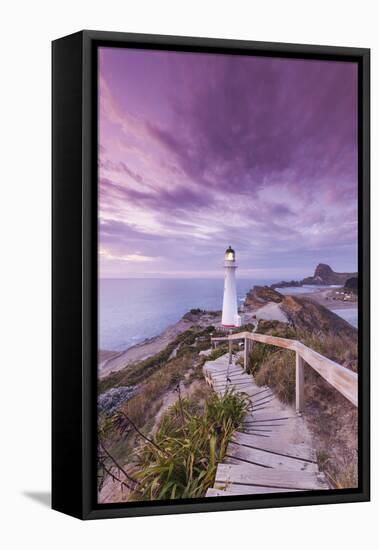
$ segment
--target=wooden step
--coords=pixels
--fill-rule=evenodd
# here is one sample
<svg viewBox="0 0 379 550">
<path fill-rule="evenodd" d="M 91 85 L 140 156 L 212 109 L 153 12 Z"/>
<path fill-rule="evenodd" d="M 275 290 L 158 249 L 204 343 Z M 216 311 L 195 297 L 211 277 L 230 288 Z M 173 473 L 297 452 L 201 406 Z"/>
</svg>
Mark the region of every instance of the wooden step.
<svg viewBox="0 0 379 550">
<path fill-rule="evenodd" d="M 241 376 L 243 375 L 237 374 L 233 374 L 233 373 L 229 375 L 230 380 L 232 380 L 234 384 L 239 385 L 243 385 L 247 384 L 251 387 L 251 381 L 246 377 Z M 216 382 L 223 382 L 227 378 L 226 374 L 219 375 L 215 374 L 214 373 L 213 377 Z"/>
<path fill-rule="evenodd" d="M 267 487 L 236 485 L 230 484 L 232 485 L 227 485 L 225 489 L 215 487 L 207 489 L 206 497 L 238 496 L 239 495 L 250 495 L 279 493 L 298 492 L 300 491 L 296 489 L 286 489 Z"/>
<path fill-rule="evenodd" d="M 206 368 L 213 376 L 221 378 L 221 377 L 225 377 L 228 371 L 228 369 L 223 367 L 222 369 L 216 366 L 216 367 L 211 368 L 207 366 Z M 229 374 L 234 376 L 237 377 L 241 377 L 243 376 L 243 372 L 241 370 L 234 367 L 229 368 Z"/>
<path fill-rule="evenodd" d="M 256 422 L 271 422 L 273 421 L 286 422 L 290 420 L 295 420 L 299 418 L 295 413 L 291 415 L 285 413 L 279 412 L 276 414 L 260 412 L 260 413 L 253 411 L 247 415 L 246 414 L 245 420 L 251 422 L 251 421 Z"/>
<path fill-rule="evenodd" d="M 325 490 L 329 488 L 324 475 L 320 473 L 286 470 L 279 470 L 248 465 L 219 464 L 216 474 L 215 484 L 225 483 L 277 488 L 305 490 Z"/>
<path fill-rule="evenodd" d="M 292 457 L 281 455 L 258 449 L 251 449 L 253 448 L 231 443 L 228 446 L 225 459 L 225 463 L 240 464 L 254 464 L 266 468 L 271 468 L 297 471 L 318 472 L 318 466 L 316 463 L 296 457 Z"/>
<path fill-rule="evenodd" d="M 292 456 L 312 461 L 315 461 L 314 453 L 312 449 L 311 449 L 300 441 L 296 443 L 290 443 L 284 435 L 273 438 L 269 437 L 263 437 L 260 435 L 250 435 L 239 432 L 235 432 L 232 437 L 232 441 L 249 447 L 285 455 L 288 456 Z"/>
</svg>

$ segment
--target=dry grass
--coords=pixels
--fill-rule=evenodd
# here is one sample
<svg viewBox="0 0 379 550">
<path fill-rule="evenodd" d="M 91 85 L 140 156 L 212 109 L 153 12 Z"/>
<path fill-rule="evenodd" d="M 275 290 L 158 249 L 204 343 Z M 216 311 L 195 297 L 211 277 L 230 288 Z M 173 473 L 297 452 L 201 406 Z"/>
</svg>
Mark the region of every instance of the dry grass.
<svg viewBox="0 0 379 550">
<path fill-rule="evenodd" d="M 288 350 L 277 350 L 267 355 L 267 356 L 255 374 L 255 380 L 258 386 L 266 385 L 270 386 L 279 399 L 286 403 L 293 403 L 295 396 L 295 374 L 294 353 Z"/>
</svg>

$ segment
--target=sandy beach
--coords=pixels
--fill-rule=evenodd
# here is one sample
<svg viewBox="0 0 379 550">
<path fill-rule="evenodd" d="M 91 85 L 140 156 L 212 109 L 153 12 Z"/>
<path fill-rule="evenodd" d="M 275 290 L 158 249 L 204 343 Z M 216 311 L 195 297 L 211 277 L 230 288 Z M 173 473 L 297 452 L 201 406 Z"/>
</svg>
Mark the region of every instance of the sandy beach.
<svg viewBox="0 0 379 550">
<path fill-rule="evenodd" d="M 309 298 L 315 301 L 321 305 L 333 311 L 336 310 L 356 308 L 359 306 L 357 300 L 348 300 L 336 299 L 336 292 L 340 289 L 329 289 L 320 289 L 318 290 L 300 294 L 301 297 Z"/>
<path fill-rule="evenodd" d="M 154 337 L 147 339 L 140 343 L 135 345 L 120 353 L 100 350 L 99 355 L 98 375 L 100 379 L 112 372 L 117 371 L 135 362 L 143 360 L 162 351 L 168 345 L 180 334 L 195 325 L 206 327 L 210 325 L 220 323 L 221 319 L 221 312 L 206 312 L 200 316 L 192 316 L 188 313 L 176 323 L 170 326 L 160 334 Z"/>
</svg>

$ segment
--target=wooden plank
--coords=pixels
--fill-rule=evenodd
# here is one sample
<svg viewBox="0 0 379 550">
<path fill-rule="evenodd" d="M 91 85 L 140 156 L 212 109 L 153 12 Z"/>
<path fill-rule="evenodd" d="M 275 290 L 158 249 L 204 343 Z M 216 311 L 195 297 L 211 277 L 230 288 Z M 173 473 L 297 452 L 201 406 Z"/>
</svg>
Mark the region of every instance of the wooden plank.
<svg viewBox="0 0 379 550">
<path fill-rule="evenodd" d="M 270 402 L 266 404 L 262 404 L 259 406 L 254 407 L 255 412 L 260 412 L 265 411 L 263 412 L 268 412 L 272 411 L 273 412 L 277 412 L 277 408 L 275 402 Z"/>
<path fill-rule="evenodd" d="M 270 433 L 266 433 L 256 432 L 252 430 L 246 430 L 242 432 L 244 435 L 250 435 L 263 438 L 270 438 L 271 436 L 271 434 Z"/>
<path fill-rule="evenodd" d="M 279 411 L 275 413 L 259 413 L 254 411 L 245 417 L 246 421 L 258 422 L 262 422 L 281 421 L 281 422 L 298 419 L 298 416 L 292 415 L 294 416 L 289 416 L 286 414 Z"/>
<path fill-rule="evenodd" d="M 252 348 L 252 342 L 250 339 L 246 338 L 244 340 L 244 345 L 243 360 L 244 370 L 246 370 L 248 365 L 249 360 L 249 356 L 251 352 Z"/>
<path fill-rule="evenodd" d="M 282 421 L 283 420 L 278 420 L 276 421 L 270 421 L 254 422 L 254 420 L 251 424 L 249 421 L 246 421 L 245 426 L 252 429 L 257 428 L 262 428 L 275 426 L 276 427 L 287 430 L 288 425 L 286 420 Z"/>
<path fill-rule="evenodd" d="M 227 374 L 227 369 L 223 370 L 220 370 L 216 368 L 215 369 L 211 369 L 207 368 L 207 370 L 212 376 L 219 377 L 225 377 Z M 238 369 L 230 369 L 229 371 L 229 375 L 234 376 L 236 377 L 241 375 L 242 373 L 243 372 Z"/>
<path fill-rule="evenodd" d="M 269 487 L 237 484 L 227 484 L 229 485 L 221 484 L 215 484 L 215 490 L 223 490 L 228 493 L 236 495 L 241 494 L 254 494 L 277 493 L 294 492 L 298 492 L 298 489 L 285 489 Z"/>
<path fill-rule="evenodd" d="M 300 354 L 297 351 L 296 356 L 296 411 L 301 414 L 304 409 L 304 361 Z"/>
<path fill-rule="evenodd" d="M 209 488 L 205 496 L 208 497 L 216 497 L 231 496 L 246 495 L 267 494 L 284 493 L 295 492 L 299 492 L 299 490 L 293 489 L 284 489 L 268 487 L 247 486 L 241 485 L 232 485 L 228 485 L 226 489 L 218 488 Z"/>
<path fill-rule="evenodd" d="M 317 489 L 328 489 L 324 474 L 308 472 L 285 470 L 278 470 L 250 465 L 239 466 L 228 464 L 219 464 L 216 474 L 216 483 L 235 483 L 245 485 L 251 485 L 308 490 Z"/>
<path fill-rule="evenodd" d="M 227 336 L 229 337 L 212 339 L 212 341 L 233 340 L 245 339 L 258 342 L 272 345 L 297 352 L 304 360 L 308 364 L 337 390 L 356 406 L 358 405 L 358 375 L 352 371 L 323 356 L 310 348 L 297 341 L 283 338 L 275 337 L 271 335 L 265 335 L 257 333 L 243 332 Z"/>
<path fill-rule="evenodd" d="M 251 432 L 259 435 L 260 434 L 266 434 L 271 436 L 275 434 L 275 429 L 271 427 L 258 427 L 247 425 L 242 424 L 242 427 L 245 432 Z"/>
<path fill-rule="evenodd" d="M 307 446 L 300 444 L 289 444 L 289 442 L 281 437 L 277 437 L 276 439 L 244 434 L 239 431 L 234 433 L 232 437 L 232 442 L 234 442 L 254 448 L 280 454 L 302 458 L 314 461 L 314 451 Z"/>
<path fill-rule="evenodd" d="M 262 387 L 265 389 L 260 389 L 262 390 L 256 392 L 256 393 L 252 395 L 252 397 L 262 394 L 266 392 L 272 392 L 271 388 L 270 388 L 266 386 L 267 387 Z"/>
<path fill-rule="evenodd" d="M 252 380 L 246 377 L 241 377 L 240 375 L 236 374 L 230 374 L 229 377 L 236 385 L 243 384 L 247 384 L 252 385 Z M 219 375 L 217 374 L 213 374 L 213 377 L 216 382 L 220 382 L 226 380 L 226 374 Z"/>
<path fill-rule="evenodd" d="M 289 339 L 260 334 L 258 333 L 243 332 L 230 335 L 226 337 L 219 337 L 210 339 L 213 341 L 223 341 L 247 339 L 258 342 L 265 343 L 288 349 L 293 349 L 291 350 L 296 351 L 296 345 L 297 341 Z"/>
<path fill-rule="evenodd" d="M 228 446 L 227 452 L 228 462 L 237 464 L 241 461 L 248 461 L 264 467 L 297 471 L 318 472 L 318 466 L 313 462 L 311 462 L 294 457 L 290 457 L 276 454 L 259 449 L 255 449 L 241 445 L 231 443 Z"/>
<path fill-rule="evenodd" d="M 273 400 L 276 397 L 272 394 L 266 394 L 262 397 L 261 397 L 258 399 L 254 398 L 253 402 L 256 407 L 262 406 L 260 405 L 265 404 Z"/>
<path fill-rule="evenodd" d="M 312 367 L 321 376 L 338 391 L 348 399 L 353 405 L 358 406 L 358 375 L 352 371 L 325 357 L 300 343 L 298 343 L 298 352 L 306 363 Z"/>
</svg>

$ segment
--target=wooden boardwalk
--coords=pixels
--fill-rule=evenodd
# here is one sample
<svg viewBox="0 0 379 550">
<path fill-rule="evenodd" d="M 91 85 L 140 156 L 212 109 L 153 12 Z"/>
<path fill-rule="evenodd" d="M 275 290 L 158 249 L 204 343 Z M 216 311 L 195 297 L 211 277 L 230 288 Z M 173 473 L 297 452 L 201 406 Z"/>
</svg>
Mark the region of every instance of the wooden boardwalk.
<svg viewBox="0 0 379 550">
<path fill-rule="evenodd" d="M 253 401 L 253 410 L 245 417 L 240 430 L 236 432 L 228 446 L 224 462 L 218 465 L 214 487 L 207 490 L 206 497 L 252 494 L 260 494 L 329 489 L 324 473 L 319 472 L 311 442 L 311 438 L 304 419 L 291 407 L 283 404 L 274 396 L 269 387 L 258 387 L 252 376 L 245 373 L 243 369 L 233 361 L 229 371 L 229 384 L 227 380 L 229 354 L 225 354 L 216 360 L 206 362 L 203 368 L 206 379 L 217 393 L 223 394 L 228 387 L 233 387 L 238 391 L 246 393 Z"/>
</svg>

